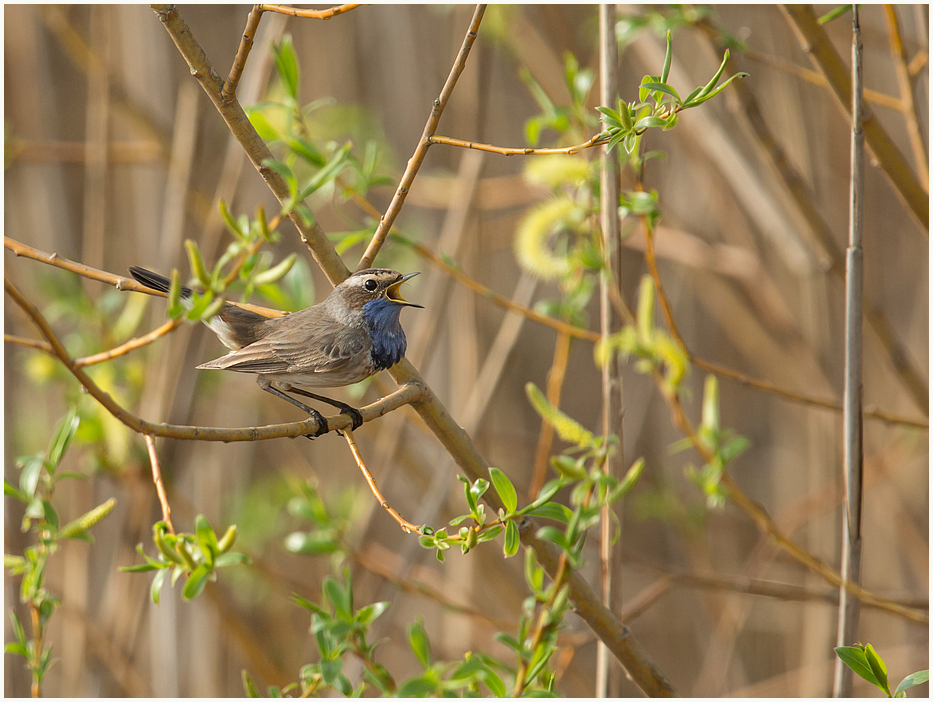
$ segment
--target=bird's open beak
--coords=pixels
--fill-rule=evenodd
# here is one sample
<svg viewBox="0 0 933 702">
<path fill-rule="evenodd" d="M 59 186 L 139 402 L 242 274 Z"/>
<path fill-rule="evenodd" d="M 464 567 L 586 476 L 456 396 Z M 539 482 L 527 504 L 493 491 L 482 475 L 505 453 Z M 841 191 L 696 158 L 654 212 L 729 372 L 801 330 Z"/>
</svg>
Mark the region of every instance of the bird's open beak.
<svg viewBox="0 0 933 702">
<path fill-rule="evenodd" d="M 414 272 L 403 276 L 397 281 L 386 288 L 386 294 L 387 298 L 396 303 L 402 305 L 423 308 L 422 305 L 405 300 L 400 293 L 400 286 L 406 281 L 419 274 L 419 272 Z"/>
</svg>

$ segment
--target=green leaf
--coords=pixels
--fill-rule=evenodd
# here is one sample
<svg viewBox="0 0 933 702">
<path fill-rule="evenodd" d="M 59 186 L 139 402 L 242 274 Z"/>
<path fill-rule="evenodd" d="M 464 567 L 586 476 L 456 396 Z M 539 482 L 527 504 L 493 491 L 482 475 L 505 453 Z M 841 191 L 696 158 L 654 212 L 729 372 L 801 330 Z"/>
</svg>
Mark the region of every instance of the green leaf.
<svg viewBox="0 0 933 702">
<path fill-rule="evenodd" d="M 665 83 L 659 83 L 649 82 L 651 83 L 646 83 L 641 87 L 649 88 L 653 91 L 665 93 L 673 97 L 680 103 L 681 101 L 678 93 L 673 87 Z"/>
<path fill-rule="evenodd" d="M 219 554 L 219 549 L 215 533 L 204 515 L 199 514 L 196 518 L 195 523 L 195 530 L 198 543 L 208 565 L 213 568 L 214 560 Z"/>
<path fill-rule="evenodd" d="M 291 35 L 284 35 L 278 44 L 273 45 L 276 69 L 288 94 L 295 100 L 297 100 L 299 81 L 299 69 L 297 57 L 292 40 Z"/>
<path fill-rule="evenodd" d="M 34 497 L 38 484 L 42 468 L 45 463 L 43 457 L 38 455 L 34 455 L 19 459 L 21 466 L 19 482 L 21 492 L 26 499 L 23 501 L 29 501 Z"/>
<path fill-rule="evenodd" d="M 170 569 L 160 569 L 154 578 L 150 590 L 151 599 L 154 604 L 158 605 L 160 601 L 160 596 L 164 581 Z"/>
<path fill-rule="evenodd" d="M 251 674 L 244 668 L 241 672 L 244 690 L 247 697 L 254 698 L 260 698 L 261 694 Z"/>
<path fill-rule="evenodd" d="M 59 425 L 54 438 L 49 448 L 48 457 L 51 473 L 56 468 L 61 461 L 66 451 L 78 428 L 81 419 L 78 416 L 76 407 L 72 406 L 66 416 Z"/>
<path fill-rule="evenodd" d="M 4 496 L 11 496 L 23 502 L 28 502 L 28 498 L 26 496 L 23 492 L 16 488 L 6 480 L 4 478 Z"/>
<path fill-rule="evenodd" d="M 349 594 L 345 588 L 333 577 L 326 577 L 323 584 L 323 589 L 329 601 L 334 608 L 335 613 L 340 619 L 349 620 L 352 618 L 352 614 L 349 599 Z"/>
<path fill-rule="evenodd" d="M 257 109 L 248 109 L 247 107 L 246 111 L 248 118 L 253 127 L 262 140 L 267 142 L 277 140 L 281 138 L 279 133 L 271 124 L 266 117 L 263 112 Z"/>
<path fill-rule="evenodd" d="M 201 284 L 206 288 L 210 288 L 211 282 L 210 276 L 207 271 L 204 261 L 198 246 L 192 239 L 186 239 L 184 244 L 189 260 L 192 272 Z"/>
<path fill-rule="evenodd" d="M 514 520 L 509 520 L 506 526 L 504 546 L 504 556 L 507 558 L 514 556 L 517 552 L 520 544 L 520 537 L 518 527 Z"/>
<path fill-rule="evenodd" d="M 326 163 L 326 159 L 314 145 L 306 140 L 299 137 L 286 136 L 285 141 L 289 148 L 294 152 L 314 166 L 320 168 Z"/>
<path fill-rule="evenodd" d="M 894 697 L 906 696 L 906 690 L 912 687 L 928 682 L 929 678 L 929 670 L 921 670 L 909 675 L 902 680 L 895 690 Z"/>
<path fill-rule="evenodd" d="M 639 119 L 634 125 L 634 130 L 639 131 L 645 129 L 652 128 L 665 127 L 667 123 L 666 120 L 660 118 L 652 115 Z"/>
<path fill-rule="evenodd" d="M 525 387 L 528 399 L 542 418 L 551 424 L 562 440 L 582 446 L 589 446 L 593 444 L 594 440 L 593 434 L 551 404 L 544 395 L 534 384 L 529 382 Z"/>
<path fill-rule="evenodd" d="M 565 550 L 569 550 L 570 546 L 564 532 L 554 527 L 549 526 L 545 526 L 538 529 L 537 534 L 538 537 L 545 540 L 550 541 Z"/>
<path fill-rule="evenodd" d="M 568 507 L 562 504 L 550 502 L 542 504 L 532 509 L 525 513 L 529 516 L 541 517 L 555 520 L 567 524 L 572 517 L 573 513 Z"/>
<path fill-rule="evenodd" d="M 208 578 L 212 572 L 210 567 L 206 562 L 197 567 L 190 575 L 183 589 L 183 598 L 190 601 L 200 595 L 206 585 Z"/>
<path fill-rule="evenodd" d="M 672 61 L 672 35 L 669 28 L 666 33 L 666 52 L 661 75 L 661 83 L 666 83 L 668 79 Z"/>
<path fill-rule="evenodd" d="M 606 107 L 600 106 L 596 108 L 603 116 L 601 119 L 606 125 L 622 129 L 623 127 L 621 115 L 616 111 Z"/>
<path fill-rule="evenodd" d="M 714 97 L 721 92 L 736 79 L 745 78 L 750 74 L 743 72 L 732 75 L 728 80 L 711 92 L 707 94 L 702 94 L 698 97 L 684 103 L 684 107 L 694 107 Z"/>
<path fill-rule="evenodd" d="M 410 646 L 425 670 L 431 667 L 430 643 L 423 626 L 423 620 L 419 617 L 415 622 L 408 627 L 408 637 Z"/>
<path fill-rule="evenodd" d="M 878 686 L 890 697 L 890 693 L 886 666 L 883 660 L 876 652 L 870 643 L 865 645 L 864 649 L 869 666 L 879 682 Z"/>
<path fill-rule="evenodd" d="M 867 660 L 865 652 L 859 646 L 845 646 L 841 647 L 836 647 L 834 650 L 843 663 L 862 678 L 884 690 L 879 684 Z"/>
<path fill-rule="evenodd" d="M 369 624 L 380 616 L 388 607 L 390 603 L 386 601 L 373 603 L 364 607 L 357 612 L 355 616 L 355 621 L 364 624 Z"/>
<path fill-rule="evenodd" d="M 320 188 L 326 183 L 334 178 L 346 167 L 348 154 L 352 145 L 348 142 L 327 164 L 316 173 L 296 198 L 297 201 L 301 201 Z"/>
<path fill-rule="evenodd" d="M 830 11 L 817 19 L 817 23 L 821 25 L 825 24 L 845 14 L 852 9 L 852 4 L 844 4 Z"/>
<path fill-rule="evenodd" d="M 427 696 L 436 691 L 437 687 L 437 683 L 426 675 L 420 677 L 407 680 L 400 686 L 396 692 L 396 696 L 401 698 L 410 697 L 422 697 Z"/>
<path fill-rule="evenodd" d="M 517 507 L 517 494 L 513 485 L 507 476 L 499 469 L 494 467 L 490 467 L 489 472 L 495 489 L 505 506 L 507 513 L 513 513 Z"/>
<path fill-rule="evenodd" d="M 267 158 L 262 161 L 262 165 L 272 170 L 281 176 L 286 182 L 289 188 L 290 195 L 293 199 L 297 193 L 297 180 L 291 168 L 284 163 L 271 158 Z"/>
<path fill-rule="evenodd" d="M 220 555 L 215 559 L 215 568 L 219 568 L 228 566 L 241 564 L 248 565 L 252 563 L 251 559 L 247 554 L 240 552 L 228 552 Z"/>
</svg>

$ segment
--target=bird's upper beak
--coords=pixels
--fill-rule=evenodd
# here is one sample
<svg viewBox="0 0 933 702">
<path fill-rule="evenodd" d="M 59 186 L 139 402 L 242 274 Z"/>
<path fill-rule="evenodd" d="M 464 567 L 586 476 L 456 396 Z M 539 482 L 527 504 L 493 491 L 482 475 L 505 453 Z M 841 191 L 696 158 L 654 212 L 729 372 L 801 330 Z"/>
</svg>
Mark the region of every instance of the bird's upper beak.
<svg viewBox="0 0 933 702">
<path fill-rule="evenodd" d="M 405 300 L 400 293 L 400 286 L 406 281 L 419 274 L 419 272 L 414 272 L 403 276 L 398 280 L 386 288 L 386 294 L 387 298 L 396 303 L 402 305 L 423 308 L 422 305 Z"/>
</svg>

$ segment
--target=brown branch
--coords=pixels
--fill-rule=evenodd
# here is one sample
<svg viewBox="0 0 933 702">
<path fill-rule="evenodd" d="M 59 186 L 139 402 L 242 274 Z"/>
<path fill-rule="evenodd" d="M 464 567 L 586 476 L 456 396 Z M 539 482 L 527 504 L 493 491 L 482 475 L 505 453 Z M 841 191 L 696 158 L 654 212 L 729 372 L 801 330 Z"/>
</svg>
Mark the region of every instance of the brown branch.
<svg viewBox="0 0 933 702">
<path fill-rule="evenodd" d="M 389 233 L 392 226 L 404 203 L 405 199 L 431 144 L 430 138 L 434 135 L 441 116 L 463 70 L 473 45 L 486 8 L 485 4 L 478 4 L 475 9 L 470 25 L 456 59 L 440 94 L 433 104 L 431 112 L 424 128 L 422 136 L 407 166 L 396 191 L 356 269 L 362 270 L 370 267 Z"/>
<path fill-rule="evenodd" d="M 405 533 L 411 533 L 422 534 L 422 526 L 415 525 L 408 521 L 396 510 L 388 503 L 377 486 L 373 477 L 365 463 L 353 436 L 352 431 L 348 428 L 344 428 L 343 432 L 352 454 L 368 485 L 379 503 L 401 527 Z"/>
<path fill-rule="evenodd" d="M 161 326 L 145 335 L 131 339 L 123 344 L 106 351 L 86 357 L 75 359 L 74 366 L 79 368 L 111 360 L 149 344 L 175 329 L 183 323 L 182 319 L 167 321 Z"/>
<path fill-rule="evenodd" d="M 804 51 L 809 54 L 816 67 L 820 69 L 827 79 L 838 104 L 851 121 L 851 99 L 852 87 L 847 68 L 831 43 L 823 27 L 819 25 L 810 5 L 781 5 L 782 9 L 798 37 Z M 862 125 L 866 143 L 909 211 L 914 215 L 925 236 L 929 237 L 929 198 L 909 165 L 874 115 L 867 113 Z"/>
<path fill-rule="evenodd" d="M 906 48 L 903 43 L 895 6 L 886 3 L 883 8 L 888 28 L 889 41 L 903 103 L 903 114 L 905 119 L 916 168 L 916 172 L 924 189 L 929 192 L 928 157 L 920 125 L 913 81 L 911 76 Z"/>
<path fill-rule="evenodd" d="M 38 350 L 54 356 L 54 353 L 51 346 L 48 342 L 26 338 L 13 336 L 8 334 L 4 334 L 4 342 Z"/>
<path fill-rule="evenodd" d="M 337 6 L 324 10 L 314 10 L 294 8 L 286 5 L 274 4 L 262 4 L 257 6 L 262 12 L 274 12 L 300 18 L 319 19 L 326 20 L 354 9 L 360 6 L 360 4 L 345 4 Z"/>
<path fill-rule="evenodd" d="M 598 133 L 585 142 L 574 146 L 558 148 L 538 148 L 522 147 L 514 148 L 497 146 L 488 144 L 465 141 L 443 136 L 431 136 L 426 140 L 431 144 L 440 144 L 495 153 L 506 156 L 521 155 L 565 155 L 576 154 L 586 149 L 608 142 L 608 137 Z"/>
<path fill-rule="evenodd" d="M 156 452 L 154 438 L 150 435 L 145 435 L 144 437 L 150 459 L 154 483 L 163 514 L 163 520 L 168 526 L 170 533 L 176 534 L 171 520 L 171 508 L 169 504 L 162 479 L 158 457 Z"/>
<path fill-rule="evenodd" d="M 263 12 L 262 6 L 254 4 L 248 16 L 247 23 L 227 79 L 222 88 L 221 97 L 224 102 L 229 102 L 235 98 L 237 87 L 253 44 L 255 35 Z"/>
<path fill-rule="evenodd" d="M 234 429 L 151 423 L 136 416 L 117 404 L 109 394 L 105 392 L 79 367 L 61 343 L 41 313 L 10 281 L 5 279 L 5 290 L 31 319 L 50 345 L 54 354 L 66 367 L 91 396 L 118 420 L 132 430 L 142 434 L 184 440 L 221 441 L 249 441 L 300 436 L 315 433 L 319 428 L 316 420 L 312 418 L 300 422 Z M 360 409 L 364 422 L 371 421 L 406 404 L 414 403 L 424 391 L 424 387 L 416 383 L 410 383 L 378 401 Z M 347 415 L 341 414 L 333 417 L 325 417 L 327 431 L 344 430 L 352 424 L 352 419 Z"/>
</svg>

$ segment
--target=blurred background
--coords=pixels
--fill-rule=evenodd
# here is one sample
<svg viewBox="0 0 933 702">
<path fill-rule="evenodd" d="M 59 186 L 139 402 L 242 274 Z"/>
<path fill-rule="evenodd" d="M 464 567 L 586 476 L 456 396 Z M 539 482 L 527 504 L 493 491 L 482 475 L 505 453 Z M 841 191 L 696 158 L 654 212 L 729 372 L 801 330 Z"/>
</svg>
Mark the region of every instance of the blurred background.
<svg viewBox="0 0 933 702">
<path fill-rule="evenodd" d="M 254 565 L 227 569 L 192 603 L 166 584 L 158 607 L 149 600 L 150 575 L 116 570 L 141 561 L 136 544 L 152 553 L 152 524 L 161 518 L 144 442 L 100 409 L 58 364 L 39 350 L 5 343 L 5 473 L 18 485 L 17 457 L 43 451 L 70 405 L 77 404 L 82 425 L 61 467 L 90 477 L 60 482 L 53 499 L 63 523 L 116 496 L 116 510 L 93 529 L 94 543 L 69 542 L 48 561 L 46 586 L 63 601 L 47 631 L 57 661 L 42 685 L 47 696 L 239 696 L 244 667 L 264 686 L 288 684 L 317 655 L 306 612 L 290 601 L 291 592 L 319 603 L 322 578 L 346 561 L 352 571 L 356 607 L 386 599 L 393 604 L 373 626 L 384 642 L 376 657 L 400 679 L 421 671 L 405 637 L 408 624 L 423 616 L 435 660 L 454 660 L 479 649 L 512 660 L 492 634 L 514 630 L 526 592 L 521 557 L 505 560 L 496 542 L 439 563 L 377 505 L 340 437 L 241 443 L 156 442 L 177 529 L 193 532 L 194 515 L 205 514 L 218 533 L 233 522 Z M 843 288 L 839 265 L 848 233 L 849 122 L 804 52 L 786 16 L 776 6 L 717 6 L 682 9 L 621 6 L 619 27 L 621 95 L 632 100 L 643 75 L 659 73 L 665 46 L 661 29 L 675 28 L 671 81 L 683 94 L 708 81 L 731 45 L 727 72 L 749 72 L 716 99 L 682 114 L 677 128 L 645 136 L 645 149 L 665 152 L 645 165 L 644 186 L 657 190 L 662 216 L 656 238 L 660 272 L 682 335 L 694 354 L 795 392 L 842 400 Z M 231 136 L 148 6 L 16 6 L 5 6 L 5 236 L 122 276 L 131 264 L 190 276 L 183 241 L 193 238 L 212 261 L 232 240 L 218 212 L 221 199 L 235 215 L 278 212 L 278 203 Z M 668 450 L 681 436 L 651 378 L 624 367 L 623 464 L 645 456 L 646 470 L 622 512 L 618 605 L 639 641 L 684 696 L 824 696 L 831 691 L 837 616 L 832 587 L 777 551 L 734 504 L 713 511 L 683 470 L 696 457 Z M 352 141 L 354 153 L 374 155 L 369 202 L 384 211 L 461 44 L 473 6 L 374 6 L 360 8 L 326 22 L 265 14 L 237 96 L 246 107 L 277 99 L 282 90 L 270 45 L 290 34 L 300 66 L 300 97 L 322 149 Z M 563 344 L 554 330 L 505 312 L 405 246 L 389 241 L 375 265 L 421 272 L 404 294 L 426 308 L 403 313 L 410 358 L 489 461 L 510 475 L 523 501 L 534 478 L 542 422 L 526 400 L 525 383 L 544 388 Z M 485 287 L 530 307 L 561 299 L 561 286 L 523 271 L 513 250 L 516 228 L 551 192 L 524 176 L 529 160 L 434 145 L 395 224 L 404 235 L 445 256 Z M 528 146 L 529 122 L 543 113 L 534 85 L 557 106 L 570 106 L 567 53 L 586 71 L 598 71 L 596 5 L 491 6 L 437 133 L 502 146 Z M 750 449 L 729 467 L 736 481 L 804 548 L 839 569 L 842 495 L 842 416 L 721 379 L 722 425 L 750 439 Z M 867 158 L 864 202 L 865 302 L 865 405 L 926 422 L 928 410 L 928 225 L 914 218 L 876 161 Z M 202 325 L 186 325 L 138 352 L 93 368 L 93 377 L 124 406 L 148 421 L 236 428 L 302 419 L 294 408 L 259 391 L 252 377 L 193 370 L 226 351 Z M 869 591 L 928 607 L 928 430 L 868 419 L 864 437 L 863 584 Z M 926 188 L 928 116 L 928 6 L 895 8 L 906 61 L 900 64 L 882 5 L 861 11 L 867 105 Z M 74 356 L 105 350 L 164 322 L 165 301 L 119 290 L 6 252 L 5 274 L 42 310 Z M 358 430 L 357 441 L 388 501 L 411 521 L 439 526 L 466 510 L 453 463 L 412 409 L 406 408 Z M 878 610 L 862 608 L 859 638 L 883 655 L 893 681 L 928 665 L 928 628 Z M 178 9 L 220 75 L 226 76 L 246 23 L 248 7 L 213 5 Z M 594 432 L 600 428 L 600 374 L 590 342 L 569 343 L 559 407 Z M 270 259 L 300 255 L 277 300 L 253 296 L 260 305 L 299 308 L 325 297 L 330 287 L 287 220 Z M 325 231 L 344 243 L 343 259 L 353 269 L 364 247 L 351 234 L 376 226 L 356 201 L 331 184 L 308 200 Z M 555 666 L 562 695 L 593 695 L 596 640 L 581 619 L 569 614 Z M 339 555 L 291 553 L 285 537 L 313 530 L 295 506 L 302 495 L 322 498 Z M 641 227 L 630 217 L 623 222 L 621 291 L 631 305 L 645 269 Z M 35 538 L 22 532 L 23 505 L 5 500 L 5 553 L 20 554 Z M 331 394 L 362 406 L 395 388 L 386 373 L 369 384 Z M 21 657 L 5 655 L 5 695 L 26 696 L 31 682 Z M 844 63 L 850 62 L 851 16 L 823 25 Z M 38 339 L 36 330 L 7 296 L 5 333 Z M 705 374 L 692 370 L 686 409 L 698 423 Z M 29 619 L 19 600 L 19 577 L 6 576 L 5 605 Z M 749 578 L 779 582 L 774 597 L 740 591 Z M 579 322 L 599 330 L 598 294 L 580 308 Z M 597 534 L 587 548 L 586 577 L 597 586 Z M 567 145 L 566 136 L 544 124 L 538 145 Z M 911 73 L 913 101 L 903 99 L 898 66 Z M 584 104 L 595 117 L 598 79 Z M 620 676 L 618 694 L 639 694 Z M 874 690 L 856 677 L 856 694 Z"/>
</svg>

